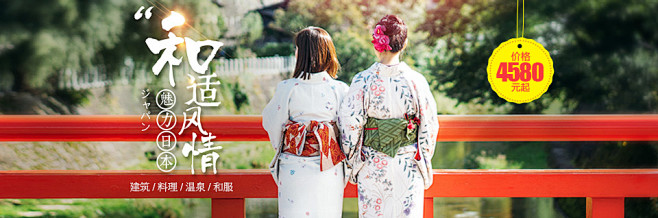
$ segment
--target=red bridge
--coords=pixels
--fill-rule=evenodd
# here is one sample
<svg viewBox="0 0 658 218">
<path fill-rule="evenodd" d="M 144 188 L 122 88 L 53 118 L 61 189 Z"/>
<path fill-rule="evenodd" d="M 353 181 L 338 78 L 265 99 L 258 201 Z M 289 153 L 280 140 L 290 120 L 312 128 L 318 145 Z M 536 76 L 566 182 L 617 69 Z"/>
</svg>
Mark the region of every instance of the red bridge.
<svg viewBox="0 0 658 218">
<path fill-rule="evenodd" d="M 0 198 L 212 198 L 212 217 L 245 217 L 244 198 L 277 198 L 277 188 L 267 170 L 220 170 L 218 175 L 190 175 L 188 170 L 166 173 L 150 170 L 138 171 L 27 170 L 23 171 L 0 171 Z M 550 169 L 545 170 L 434 170 L 434 185 L 425 192 L 425 217 L 433 217 L 433 197 L 587 197 L 587 217 L 624 217 L 624 197 L 658 197 L 658 169 L 606 169 L 564 170 Z M 438 141 L 658 141 L 658 115 L 521 115 L 449 116 L 438 116 L 440 127 Z M 0 141 L 154 141 L 160 131 L 155 123 L 151 123 L 152 128 L 142 133 L 140 116 L 62 116 L 2 115 L 0 119 Z M 261 116 L 208 116 L 202 118 L 203 127 L 217 136 L 217 141 L 267 141 L 267 135 L 261 126 Z M 132 190 L 131 183 L 148 182 L 153 185 L 158 182 L 179 184 L 190 182 L 209 184 L 229 182 L 233 184 L 231 191 L 169 192 L 152 191 L 144 192 Z M 357 197 L 356 187 L 349 184 L 345 190 L 345 197 L 352 198 Z M 190 134 L 184 134 L 178 139 L 191 139 Z M 182 123 L 180 118 L 176 130 Z"/>
</svg>

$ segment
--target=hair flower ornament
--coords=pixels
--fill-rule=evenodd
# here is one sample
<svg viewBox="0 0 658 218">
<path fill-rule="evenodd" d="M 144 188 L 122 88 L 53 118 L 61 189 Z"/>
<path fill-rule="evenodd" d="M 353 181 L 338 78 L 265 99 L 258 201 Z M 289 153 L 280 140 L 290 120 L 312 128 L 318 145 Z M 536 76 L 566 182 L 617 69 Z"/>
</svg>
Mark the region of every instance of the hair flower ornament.
<svg viewBox="0 0 658 218">
<path fill-rule="evenodd" d="M 373 36 L 373 40 L 371 41 L 374 45 L 375 49 L 379 52 L 389 51 L 393 49 L 392 48 L 389 44 L 390 40 L 388 36 L 383 33 L 386 31 L 386 27 L 382 25 L 377 25 L 374 31 Z"/>
</svg>

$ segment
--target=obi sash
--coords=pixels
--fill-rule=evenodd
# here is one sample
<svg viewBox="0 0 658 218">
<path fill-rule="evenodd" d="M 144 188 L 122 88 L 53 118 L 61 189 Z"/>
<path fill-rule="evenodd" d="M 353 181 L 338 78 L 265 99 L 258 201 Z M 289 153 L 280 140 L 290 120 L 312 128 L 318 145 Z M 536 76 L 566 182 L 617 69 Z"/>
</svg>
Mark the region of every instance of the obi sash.
<svg viewBox="0 0 658 218">
<path fill-rule="evenodd" d="M 405 114 L 405 118 L 380 119 L 368 117 L 364 127 L 365 131 L 364 136 L 364 145 L 386 154 L 394 158 L 399 148 L 405 146 L 410 145 L 417 142 L 417 128 L 420 122 L 418 118 L 413 115 L 410 116 Z M 415 158 L 419 160 L 418 152 Z"/>
<path fill-rule="evenodd" d="M 320 161 L 320 168 L 322 172 L 333 167 L 346 158 L 338 143 L 336 135 L 336 131 L 332 122 L 325 122 L 311 121 L 307 127 L 304 123 L 289 121 L 285 126 L 283 151 L 300 156 L 321 156 Z"/>
</svg>

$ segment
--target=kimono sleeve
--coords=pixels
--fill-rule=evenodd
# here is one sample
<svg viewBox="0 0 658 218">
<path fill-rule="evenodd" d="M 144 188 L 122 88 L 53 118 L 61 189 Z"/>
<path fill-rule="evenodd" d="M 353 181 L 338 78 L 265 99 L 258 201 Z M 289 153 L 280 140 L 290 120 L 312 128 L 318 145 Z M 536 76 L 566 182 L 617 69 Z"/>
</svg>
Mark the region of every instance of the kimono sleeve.
<svg viewBox="0 0 658 218">
<path fill-rule="evenodd" d="M 347 162 L 350 166 L 355 164 L 356 158 L 360 157 L 358 152 L 362 142 L 361 137 L 364 125 L 366 120 L 364 110 L 364 98 L 365 82 L 361 74 L 357 74 L 352 82 L 346 95 L 343 99 L 338 115 L 338 123 L 341 135 L 341 145 L 347 157 Z"/>
<path fill-rule="evenodd" d="M 288 107 L 288 103 L 291 91 L 291 87 L 287 85 L 289 83 L 286 81 L 281 81 L 277 86 L 275 93 L 273 97 L 270 101 L 265 107 L 262 113 L 262 124 L 263 128 L 267 131 L 271 143 L 274 149 L 277 150 L 279 149 L 282 141 L 283 131 L 285 125 L 289 119 Z"/>
<path fill-rule="evenodd" d="M 422 149 L 422 153 L 425 157 L 425 160 L 431 160 L 434 153 L 439 127 L 437 116 L 437 108 L 435 99 L 429 87 L 427 80 L 421 75 L 416 80 L 415 84 L 417 87 L 420 118 L 420 123 L 418 137 L 419 148 Z"/>
</svg>

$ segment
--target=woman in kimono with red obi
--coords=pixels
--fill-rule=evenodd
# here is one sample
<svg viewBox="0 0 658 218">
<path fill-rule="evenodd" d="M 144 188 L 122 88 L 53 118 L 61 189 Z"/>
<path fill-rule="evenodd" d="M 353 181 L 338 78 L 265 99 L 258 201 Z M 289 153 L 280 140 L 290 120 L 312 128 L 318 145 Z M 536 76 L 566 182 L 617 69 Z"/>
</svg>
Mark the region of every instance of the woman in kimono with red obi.
<svg viewBox="0 0 658 218">
<path fill-rule="evenodd" d="M 272 146 L 276 150 L 276 154 L 270 166 L 271 171 L 278 188 L 278 199 L 279 217 L 341 217 L 342 211 L 344 187 L 347 181 L 343 162 L 345 155 L 341 150 L 336 124 L 338 109 L 348 87 L 345 83 L 335 80 L 339 65 L 331 37 L 325 30 L 315 27 L 308 27 L 297 33 L 294 42 L 296 46 L 296 66 L 292 78 L 283 81 L 278 84 L 274 95 L 263 111 L 263 127 L 268 133 Z"/>
<path fill-rule="evenodd" d="M 343 149 L 347 156 L 348 172 L 351 171 L 349 181 L 358 185 L 358 204 L 360 217 L 423 217 L 424 190 L 432 184 L 432 169 L 431 160 L 435 148 L 438 130 L 436 103 L 424 76 L 410 68 L 407 64 L 399 60 L 400 53 L 407 46 L 407 27 L 401 19 L 394 15 L 387 15 L 376 24 L 373 35 L 373 43 L 380 61 L 375 63 L 366 70 L 359 73 L 353 78 L 348 93 L 342 103 L 339 113 L 339 124 Z"/>
</svg>

